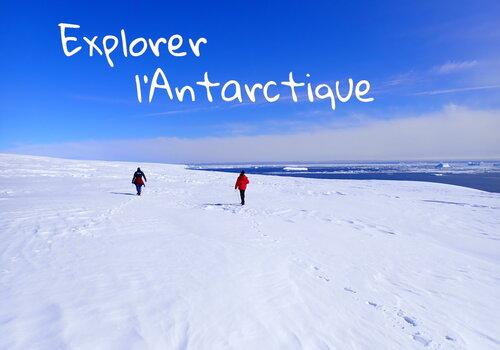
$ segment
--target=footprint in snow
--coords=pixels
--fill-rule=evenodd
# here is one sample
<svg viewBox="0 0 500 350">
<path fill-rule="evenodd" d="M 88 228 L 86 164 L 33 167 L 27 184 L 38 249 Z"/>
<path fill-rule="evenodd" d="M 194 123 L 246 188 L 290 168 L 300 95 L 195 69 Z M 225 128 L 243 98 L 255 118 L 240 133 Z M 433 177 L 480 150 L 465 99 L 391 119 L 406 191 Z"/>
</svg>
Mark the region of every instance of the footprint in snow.
<svg viewBox="0 0 500 350">
<path fill-rule="evenodd" d="M 369 227 L 377 230 L 382 233 L 393 235 L 397 234 L 391 230 L 387 227 L 380 225 L 378 225 L 368 224 Z"/>
<path fill-rule="evenodd" d="M 317 275 L 318 278 L 324 280 L 324 281 L 329 282 L 330 280 L 330 278 L 324 275 Z M 313 270 L 318 271 L 320 270 L 320 268 L 316 266 L 311 266 Z"/>
<path fill-rule="evenodd" d="M 365 226 L 352 220 L 345 220 L 345 222 L 346 222 L 356 229 L 359 230 L 361 230 L 365 228 Z"/>
<path fill-rule="evenodd" d="M 424 346 L 428 346 L 432 341 L 432 340 L 427 338 L 423 336 L 419 333 L 416 333 L 412 335 L 413 339 Z"/>
<path fill-rule="evenodd" d="M 379 232 L 392 235 L 394 235 L 397 233 L 387 230 L 378 228 Z"/>
<path fill-rule="evenodd" d="M 407 316 L 404 316 L 403 318 L 405 321 L 406 322 L 411 325 L 415 327 L 416 325 L 417 327 L 417 325 L 416 321 L 412 318 Z"/>
<path fill-rule="evenodd" d="M 407 323 L 414 327 L 417 326 L 417 323 L 415 319 L 411 317 L 407 316 L 405 316 L 402 310 L 399 310 L 397 314 L 400 317 Z"/>
<path fill-rule="evenodd" d="M 348 292 L 356 294 L 357 292 L 354 290 L 348 287 L 344 287 L 344 290 Z"/>
</svg>

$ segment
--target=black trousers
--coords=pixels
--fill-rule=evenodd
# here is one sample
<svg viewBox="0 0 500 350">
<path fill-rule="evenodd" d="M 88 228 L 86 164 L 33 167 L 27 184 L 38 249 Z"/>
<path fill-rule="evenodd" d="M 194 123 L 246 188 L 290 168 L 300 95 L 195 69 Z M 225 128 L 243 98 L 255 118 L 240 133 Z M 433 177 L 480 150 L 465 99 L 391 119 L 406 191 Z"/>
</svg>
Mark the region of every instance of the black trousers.
<svg viewBox="0 0 500 350">
<path fill-rule="evenodd" d="M 245 190 L 240 190 L 241 204 L 244 205 L 245 203 Z"/>
</svg>

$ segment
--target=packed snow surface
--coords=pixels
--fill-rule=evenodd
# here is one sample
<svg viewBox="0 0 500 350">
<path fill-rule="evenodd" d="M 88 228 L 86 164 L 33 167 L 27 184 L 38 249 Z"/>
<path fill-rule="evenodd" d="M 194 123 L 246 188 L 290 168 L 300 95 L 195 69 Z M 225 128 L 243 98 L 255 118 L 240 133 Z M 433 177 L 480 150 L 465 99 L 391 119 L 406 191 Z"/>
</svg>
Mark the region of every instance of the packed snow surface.
<svg viewBox="0 0 500 350">
<path fill-rule="evenodd" d="M 0 154 L 0 349 L 417 349 L 500 349 L 500 194 L 435 183 L 312 179 L 251 175 L 246 206 L 240 207 L 234 188 L 235 174 L 186 170 L 185 166 L 94 161 L 75 161 Z M 139 164 L 149 179 L 142 197 L 137 197 L 131 183 L 132 173 Z"/>
</svg>

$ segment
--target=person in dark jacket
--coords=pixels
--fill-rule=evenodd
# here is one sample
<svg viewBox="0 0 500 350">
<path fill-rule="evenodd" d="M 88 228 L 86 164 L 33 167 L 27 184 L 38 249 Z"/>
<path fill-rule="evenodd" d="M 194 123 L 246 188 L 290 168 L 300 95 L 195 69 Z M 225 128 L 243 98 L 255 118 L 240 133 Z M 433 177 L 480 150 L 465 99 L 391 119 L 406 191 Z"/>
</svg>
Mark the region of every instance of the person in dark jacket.
<svg viewBox="0 0 500 350">
<path fill-rule="evenodd" d="M 241 205 L 245 205 L 245 191 L 249 182 L 249 180 L 245 174 L 244 170 L 243 172 L 242 170 L 239 176 L 236 181 L 235 185 L 235 189 L 239 189 L 240 193 L 241 203 Z"/>
<path fill-rule="evenodd" d="M 145 175 L 140 168 L 139 166 L 133 176 L 132 183 L 135 184 L 137 191 L 137 195 L 140 196 L 141 194 L 142 185 L 143 186 L 145 186 L 145 182 L 147 182 L 146 176 Z"/>
</svg>

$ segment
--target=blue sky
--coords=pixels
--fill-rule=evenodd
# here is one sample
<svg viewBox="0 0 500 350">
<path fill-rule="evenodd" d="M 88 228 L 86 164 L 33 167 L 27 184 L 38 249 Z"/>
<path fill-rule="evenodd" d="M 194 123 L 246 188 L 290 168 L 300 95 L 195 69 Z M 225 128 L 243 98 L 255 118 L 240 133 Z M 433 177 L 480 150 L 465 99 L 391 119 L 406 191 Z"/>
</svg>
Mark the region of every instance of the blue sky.
<svg viewBox="0 0 500 350">
<path fill-rule="evenodd" d="M 16 2 L 2 3 L 0 39 L 1 43 L 0 151 L 6 151 L 83 158 L 166 161 L 208 161 L 265 160 L 299 160 L 293 146 L 285 143 L 294 141 L 283 136 L 331 131 L 334 139 L 340 130 L 359 130 L 351 136 L 359 151 L 323 154 L 324 160 L 364 158 L 421 157 L 500 157 L 500 150 L 490 129 L 499 126 L 500 90 L 500 3 L 496 1 L 317 1 L 191 2 L 187 4 L 171 1 L 74 2 Z M 326 101 L 311 103 L 295 103 L 285 100 L 274 104 L 264 103 L 239 105 L 218 100 L 212 104 L 200 97 L 195 103 L 170 101 L 165 96 L 157 96 L 152 104 L 136 102 L 133 74 L 152 74 L 158 66 L 164 70 L 172 84 L 194 84 L 207 70 L 213 80 L 224 81 L 232 79 L 245 83 L 285 80 L 291 70 L 299 78 L 309 73 L 314 84 L 350 78 L 370 80 L 375 101 L 367 104 L 352 101 L 331 112 Z M 115 68 L 110 68 L 103 56 L 89 57 L 84 44 L 81 53 L 69 58 L 62 51 L 58 26 L 61 22 L 79 24 L 82 28 L 72 31 L 76 37 L 118 35 L 121 28 L 131 37 L 155 38 L 181 34 L 185 39 L 203 37 L 208 39 L 199 58 L 144 55 L 138 58 L 114 56 Z M 400 121 L 436 121 L 445 130 L 449 130 L 443 120 L 456 124 L 454 111 L 469 119 L 457 133 L 443 136 L 450 142 L 472 127 L 474 141 L 485 145 L 475 153 L 468 153 L 459 145 L 451 151 L 437 149 L 435 153 L 419 153 L 414 150 L 393 154 L 382 149 L 378 153 L 362 152 L 373 142 L 388 139 L 410 125 Z M 240 151 L 265 137 L 275 137 L 291 153 L 281 152 L 271 155 Z M 397 125 L 361 144 L 355 140 L 368 126 L 377 128 L 381 123 Z M 206 153 L 203 146 L 208 139 L 235 150 L 220 157 L 217 152 Z M 313 147 L 303 158 L 317 158 Z M 139 151 L 128 153 L 127 144 Z M 177 140 L 183 141 L 184 146 L 172 145 Z M 332 138 L 332 148 L 339 144 Z"/>
</svg>

